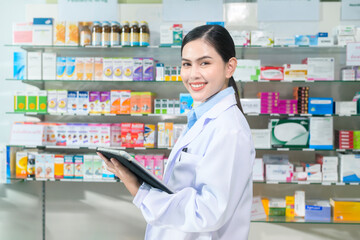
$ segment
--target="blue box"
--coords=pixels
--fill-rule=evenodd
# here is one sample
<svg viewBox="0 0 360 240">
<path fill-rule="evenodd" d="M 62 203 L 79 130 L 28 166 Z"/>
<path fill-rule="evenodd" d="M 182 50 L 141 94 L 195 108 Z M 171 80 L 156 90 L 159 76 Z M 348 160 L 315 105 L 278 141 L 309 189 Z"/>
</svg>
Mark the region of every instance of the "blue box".
<svg viewBox="0 0 360 240">
<path fill-rule="evenodd" d="M 26 61 L 27 57 L 25 52 L 14 52 L 13 57 L 13 78 L 19 80 L 24 80 L 26 75 Z"/>
<path fill-rule="evenodd" d="M 296 35 L 295 38 L 295 45 L 300 46 L 308 46 L 310 44 L 310 40 L 309 40 L 308 36 L 304 35 Z"/>
<path fill-rule="evenodd" d="M 328 37 L 328 33 L 326 32 L 319 32 L 318 35 L 318 37 Z"/>
<path fill-rule="evenodd" d="M 333 114 L 333 98 L 309 98 L 308 109 L 308 113 L 311 114 L 318 115 Z"/>
<path fill-rule="evenodd" d="M 315 221 L 330 222 L 331 220 L 331 206 L 326 204 L 317 204 L 315 201 L 314 203 L 306 204 L 305 207 L 305 220 L 308 221 Z"/>
<path fill-rule="evenodd" d="M 316 35 L 307 35 L 307 36 L 309 39 L 309 45 L 312 46 L 317 46 L 318 44 L 318 36 Z"/>
<path fill-rule="evenodd" d="M 180 93 L 180 114 L 188 113 L 193 107 L 193 100 L 190 94 L 188 93 Z"/>
<path fill-rule="evenodd" d="M 206 25 L 219 25 L 223 27 L 225 27 L 225 23 L 223 22 L 206 22 Z"/>
</svg>

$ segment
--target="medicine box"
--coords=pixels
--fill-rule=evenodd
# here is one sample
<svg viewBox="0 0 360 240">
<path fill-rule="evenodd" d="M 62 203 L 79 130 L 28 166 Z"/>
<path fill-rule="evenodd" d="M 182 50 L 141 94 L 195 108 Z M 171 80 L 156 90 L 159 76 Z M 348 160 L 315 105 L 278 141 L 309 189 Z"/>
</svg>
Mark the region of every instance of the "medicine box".
<svg viewBox="0 0 360 240">
<path fill-rule="evenodd" d="M 37 92 L 37 98 L 36 102 L 37 104 L 36 108 L 37 112 L 42 113 L 46 113 L 47 111 L 47 91 L 45 90 L 41 90 Z"/>
<path fill-rule="evenodd" d="M 57 179 L 63 179 L 64 177 L 64 155 L 56 154 L 58 155 L 54 155 L 54 178 Z"/>
<path fill-rule="evenodd" d="M 291 164 L 265 164 L 265 171 L 266 181 L 274 181 L 287 182 L 291 182 L 293 175 L 293 165 Z"/>
<path fill-rule="evenodd" d="M 93 159 L 93 155 L 84 155 L 83 173 L 84 173 L 83 176 L 84 179 L 93 179 L 94 174 Z"/>
<path fill-rule="evenodd" d="M 284 67 L 277 67 L 269 66 L 265 66 L 260 68 L 261 72 L 260 77 L 261 80 L 278 81 L 283 80 L 284 78 Z"/>
<path fill-rule="evenodd" d="M 330 200 L 330 204 L 333 208 L 333 220 L 336 221 L 360 221 L 360 199 L 358 198 L 331 198 Z"/>
<path fill-rule="evenodd" d="M 309 119 L 271 119 L 269 124 L 271 131 L 271 143 L 272 147 L 286 147 L 290 148 L 293 147 L 304 148 L 308 147 L 309 133 Z"/>
<path fill-rule="evenodd" d="M 16 91 L 14 95 L 14 112 L 25 112 L 26 110 L 26 92 L 22 91 Z"/>
<path fill-rule="evenodd" d="M 187 114 L 193 107 L 193 100 L 190 94 L 186 93 L 180 93 L 180 114 Z"/>
<path fill-rule="evenodd" d="M 26 178 L 27 176 L 27 170 L 28 160 L 28 156 L 27 152 L 16 152 L 16 171 L 15 169 L 16 174 L 16 178 Z"/>
<path fill-rule="evenodd" d="M 75 61 L 75 70 L 76 80 L 85 80 L 85 58 L 79 57 L 77 57 Z"/>
<path fill-rule="evenodd" d="M 60 113 L 66 113 L 67 111 L 67 94 L 68 96 L 67 90 L 57 90 L 57 112 Z"/>
<path fill-rule="evenodd" d="M 331 219 L 331 206 L 329 201 L 319 201 L 313 200 L 311 201 L 306 201 L 305 210 L 305 220 L 308 221 L 322 221 L 329 222 Z"/>
<path fill-rule="evenodd" d="M 359 172 L 360 166 L 360 154 L 340 154 L 340 181 L 343 182 L 360 182 L 360 170 Z"/>
<path fill-rule="evenodd" d="M 53 32 L 54 33 L 53 40 L 53 44 L 56 45 L 65 45 L 65 40 L 66 26 L 66 22 L 64 21 L 54 21 Z"/>
<path fill-rule="evenodd" d="M 13 57 L 13 78 L 18 80 L 22 80 L 26 79 L 26 66 L 27 56 L 25 52 L 14 52 Z"/>
<path fill-rule="evenodd" d="M 357 114 L 357 102 L 351 101 L 338 101 L 340 102 L 335 102 L 335 114 L 344 115 L 348 115 Z"/>
<path fill-rule="evenodd" d="M 246 46 L 250 45 L 250 31 L 242 30 L 244 31 L 232 30 L 232 31 L 230 30 L 229 32 L 231 36 L 233 39 L 235 46 Z"/>
<path fill-rule="evenodd" d="M 253 137 L 254 147 L 257 149 L 269 149 L 271 148 L 270 143 L 270 139 L 271 133 L 269 129 L 251 129 L 252 139 Z"/>
<path fill-rule="evenodd" d="M 296 81 L 301 80 L 299 81 L 307 80 L 308 69 L 306 64 L 284 64 L 284 81 Z"/>
<path fill-rule="evenodd" d="M 66 21 L 66 28 L 65 37 L 66 45 L 77 46 L 79 45 L 79 31 L 78 22 L 72 21 Z"/>
<path fill-rule="evenodd" d="M 333 98 L 309 98 L 309 102 L 308 107 L 309 114 L 319 115 L 332 114 L 333 114 Z"/>
<path fill-rule="evenodd" d="M 28 52 L 27 55 L 27 79 L 32 80 L 41 80 L 42 78 L 42 53 L 40 52 Z"/>
<path fill-rule="evenodd" d="M 93 178 L 96 179 L 102 179 L 102 166 L 104 162 L 98 155 L 94 155 L 93 158 L 93 165 L 94 173 Z"/>
<path fill-rule="evenodd" d="M 66 80 L 66 57 L 57 57 L 56 68 L 56 79 L 59 80 Z"/>
<path fill-rule="evenodd" d="M 85 80 L 89 81 L 94 80 L 94 58 L 85 58 Z"/>
<path fill-rule="evenodd" d="M 51 18 L 34 18 L 33 21 L 33 32 L 32 41 L 33 45 L 52 45 L 53 43 L 53 19 Z"/>
<path fill-rule="evenodd" d="M 237 81 L 259 81 L 260 79 L 260 73 L 261 61 L 259 60 L 252 60 L 238 59 L 237 66 L 233 76 L 236 82 Z"/>
<path fill-rule="evenodd" d="M 83 170 L 84 156 L 82 155 L 75 155 L 74 158 L 74 177 L 77 179 L 83 179 Z"/>
<path fill-rule="evenodd" d="M 108 81 L 112 81 L 113 79 L 113 59 L 111 58 L 103 58 L 103 80 Z"/>
<path fill-rule="evenodd" d="M 273 38 L 273 32 L 261 31 L 251 31 L 251 45 L 254 46 L 270 47 L 273 46 L 274 41 Z"/>
<path fill-rule="evenodd" d="M 70 178 L 70 179 L 74 178 L 74 156 L 72 155 L 65 155 L 64 158 L 64 178 L 66 179 Z"/>
<path fill-rule="evenodd" d="M 44 52 L 43 54 L 42 52 L 42 79 L 45 80 L 56 80 L 56 66 L 57 62 L 56 53 L 48 53 Z"/>
<path fill-rule="evenodd" d="M 308 58 L 302 61 L 302 63 L 308 65 L 308 80 L 334 80 L 334 75 L 335 69 L 334 71 L 335 62 L 334 58 Z"/>
<path fill-rule="evenodd" d="M 72 57 L 66 57 L 66 66 L 65 70 L 66 74 L 65 75 L 65 79 L 63 80 L 76 80 L 76 74 L 75 70 L 76 64 L 76 58 Z"/>
<path fill-rule="evenodd" d="M 133 81 L 143 81 L 143 58 L 134 58 L 133 61 L 133 70 L 134 68 L 133 77 Z"/>
<path fill-rule="evenodd" d="M 45 179 L 45 154 L 37 154 L 35 157 L 35 170 L 36 168 L 35 174 L 35 178 L 38 179 Z"/>
<path fill-rule="evenodd" d="M 253 181 L 264 181 L 264 166 L 263 159 L 261 158 L 255 158 L 253 168 Z"/>
<path fill-rule="evenodd" d="M 54 179 L 54 161 L 55 155 L 53 154 L 46 154 L 45 157 L 45 178 L 48 179 Z"/>
<path fill-rule="evenodd" d="M 94 58 L 94 77 L 93 79 L 97 81 L 103 80 L 104 79 L 103 74 L 103 58 Z"/>
<path fill-rule="evenodd" d="M 89 112 L 89 92 L 87 91 L 78 91 L 77 94 L 78 99 L 77 106 L 77 114 L 81 115 L 90 113 Z"/>
<path fill-rule="evenodd" d="M 37 94 L 39 94 L 35 91 L 30 91 L 32 92 L 27 92 L 26 95 L 26 111 L 29 112 L 37 112 Z"/>
<path fill-rule="evenodd" d="M 33 32 L 32 34 L 33 24 L 32 22 L 22 22 L 20 23 L 13 23 L 12 28 L 12 34 L 13 32 L 12 38 L 12 42 L 13 44 L 30 45 L 32 44 Z"/>
</svg>

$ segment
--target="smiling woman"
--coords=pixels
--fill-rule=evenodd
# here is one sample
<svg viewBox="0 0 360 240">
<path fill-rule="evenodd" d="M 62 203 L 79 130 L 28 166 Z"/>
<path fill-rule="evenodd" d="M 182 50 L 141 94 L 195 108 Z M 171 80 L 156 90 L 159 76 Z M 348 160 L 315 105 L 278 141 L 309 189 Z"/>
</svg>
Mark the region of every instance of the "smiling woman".
<svg viewBox="0 0 360 240">
<path fill-rule="evenodd" d="M 232 76 L 235 70 L 237 63 L 235 56 L 234 42 L 225 28 L 214 25 L 196 27 L 185 36 L 182 47 L 182 65 L 181 76 L 185 86 L 195 101 L 202 103 L 189 112 L 187 127 L 177 141 L 170 154 L 164 176 L 164 183 L 174 190 L 174 194 L 169 194 L 144 183 L 140 184 L 137 178 L 127 169 L 112 159 L 108 160 L 102 156 L 109 170 L 118 176 L 124 183 L 129 192 L 135 197 L 133 202 L 141 211 L 148 224 L 145 239 L 159 240 L 164 239 L 208 239 L 243 240 L 247 239 L 250 225 L 250 213 L 252 202 L 252 167 L 255 155 L 250 129 L 240 107 L 238 91 Z"/>
</svg>

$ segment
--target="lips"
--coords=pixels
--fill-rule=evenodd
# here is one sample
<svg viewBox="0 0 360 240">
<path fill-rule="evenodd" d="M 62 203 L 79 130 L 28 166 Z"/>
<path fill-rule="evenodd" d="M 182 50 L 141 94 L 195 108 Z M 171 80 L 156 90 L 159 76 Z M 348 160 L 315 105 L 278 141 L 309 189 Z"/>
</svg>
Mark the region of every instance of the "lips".
<svg viewBox="0 0 360 240">
<path fill-rule="evenodd" d="M 190 86 L 193 91 L 199 91 L 203 89 L 206 85 L 208 83 L 202 82 L 195 82 L 193 83 L 189 83 Z"/>
</svg>

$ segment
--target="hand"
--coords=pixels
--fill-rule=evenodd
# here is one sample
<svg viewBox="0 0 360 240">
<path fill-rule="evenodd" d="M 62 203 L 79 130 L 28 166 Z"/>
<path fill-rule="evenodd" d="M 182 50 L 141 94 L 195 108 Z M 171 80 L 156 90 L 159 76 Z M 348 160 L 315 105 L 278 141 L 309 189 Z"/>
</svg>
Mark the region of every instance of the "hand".
<svg viewBox="0 0 360 240">
<path fill-rule="evenodd" d="M 107 170 L 118 176 L 132 196 L 136 195 L 141 184 L 139 182 L 137 178 L 134 174 L 115 159 L 111 158 L 110 160 L 105 157 L 105 156 L 98 152 L 97 151 L 98 156 L 102 158 L 107 166 Z"/>
</svg>

